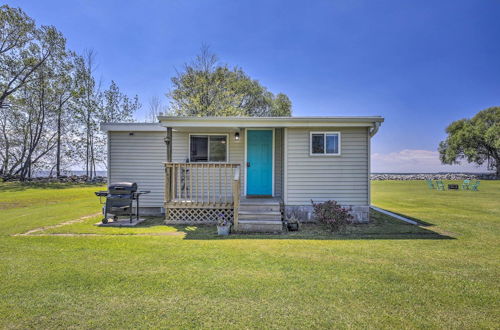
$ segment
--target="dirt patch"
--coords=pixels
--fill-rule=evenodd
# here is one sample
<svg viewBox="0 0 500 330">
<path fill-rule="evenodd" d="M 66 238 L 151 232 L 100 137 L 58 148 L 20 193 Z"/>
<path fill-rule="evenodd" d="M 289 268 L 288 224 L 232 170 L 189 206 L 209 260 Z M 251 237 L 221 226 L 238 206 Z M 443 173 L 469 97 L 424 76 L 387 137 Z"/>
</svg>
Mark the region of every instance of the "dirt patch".
<svg viewBox="0 0 500 330">
<path fill-rule="evenodd" d="M 38 236 L 36 237 L 45 236 L 53 236 L 70 237 L 87 236 L 91 237 L 93 236 L 97 237 L 104 236 L 117 236 L 121 237 L 132 236 L 182 236 L 186 234 L 183 232 L 166 232 L 164 233 L 148 233 L 126 234 L 106 234 L 84 233 L 78 233 L 80 234 L 72 233 L 45 233 L 29 235 L 23 234 L 18 234 L 13 236 Z"/>
<path fill-rule="evenodd" d="M 59 224 L 48 226 L 36 228 L 28 231 L 27 232 L 13 235 L 14 236 L 27 236 L 35 234 L 35 233 L 44 231 L 48 229 L 58 228 L 63 226 L 81 222 L 85 221 L 87 219 L 100 215 L 100 213 L 96 213 L 96 214 L 89 215 L 76 219 L 67 221 Z M 49 235 L 51 234 L 46 234 Z"/>
<path fill-rule="evenodd" d="M 15 234 L 11 236 L 59 236 L 63 237 L 92 236 L 182 236 L 186 234 L 185 232 L 175 232 L 153 233 L 147 233 L 125 234 L 107 234 L 85 233 L 44 233 L 45 230 L 62 227 L 63 226 L 82 222 L 90 218 L 95 217 L 100 215 L 100 213 L 95 213 L 97 214 L 88 215 L 77 219 L 71 220 L 54 225 L 36 228 L 23 233 Z"/>
</svg>

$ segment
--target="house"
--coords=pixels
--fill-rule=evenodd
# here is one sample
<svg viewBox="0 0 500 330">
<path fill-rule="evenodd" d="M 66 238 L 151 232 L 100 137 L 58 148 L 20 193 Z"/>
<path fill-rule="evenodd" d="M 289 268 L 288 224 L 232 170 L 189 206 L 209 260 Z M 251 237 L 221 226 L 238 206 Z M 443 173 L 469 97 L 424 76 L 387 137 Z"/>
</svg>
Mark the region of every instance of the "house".
<svg viewBox="0 0 500 330">
<path fill-rule="evenodd" d="M 235 229 L 242 231 L 279 231 L 282 227 L 282 219 L 296 217 L 304 221 L 312 220 L 312 200 L 316 202 L 334 200 L 350 208 L 356 222 L 369 222 L 370 188 L 370 148 L 371 140 L 384 120 L 381 116 L 359 117 L 182 117 L 159 116 L 159 123 L 114 123 L 101 125 L 108 138 L 108 171 L 109 181 L 136 181 L 141 189 L 152 191 L 141 200 L 141 212 L 165 214 L 166 223 L 197 223 L 214 222 L 223 217 L 233 220 Z"/>
</svg>

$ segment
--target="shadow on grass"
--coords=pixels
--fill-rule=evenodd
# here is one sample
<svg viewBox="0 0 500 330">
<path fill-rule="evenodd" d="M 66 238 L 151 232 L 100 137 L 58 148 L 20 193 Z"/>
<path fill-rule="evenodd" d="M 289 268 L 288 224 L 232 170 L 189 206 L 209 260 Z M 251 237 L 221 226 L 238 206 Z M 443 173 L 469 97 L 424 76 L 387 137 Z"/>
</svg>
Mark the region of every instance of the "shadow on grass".
<svg viewBox="0 0 500 330">
<path fill-rule="evenodd" d="M 226 236 L 218 236 L 216 226 L 214 225 L 178 225 L 172 226 L 179 232 L 185 233 L 184 239 L 191 240 L 252 239 L 288 239 L 311 240 L 362 240 L 385 239 L 389 240 L 402 239 L 455 239 L 454 237 L 443 235 L 423 227 L 409 224 L 389 216 L 372 210 L 370 216 L 372 221 L 368 224 L 358 224 L 349 226 L 343 233 L 333 233 L 323 226 L 318 224 L 302 224 L 300 230 L 296 232 L 287 232 L 272 234 L 241 234 L 237 233 Z M 421 220 L 415 219 L 413 220 L 423 223 Z"/>
<path fill-rule="evenodd" d="M 0 192 L 11 192 L 22 191 L 35 188 L 38 189 L 60 189 L 77 188 L 94 187 L 98 188 L 105 184 L 101 183 L 71 183 L 49 182 L 0 182 Z"/>
<path fill-rule="evenodd" d="M 146 217 L 145 221 L 134 227 L 122 227 L 106 228 L 100 227 L 96 232 L 94 225 L 96 220 L 93 218 L 88 224 L 94 230 L 86 231 L 80 227 L 75 231 L 64 231 L 60 233 L 73 234 L 77 235 L 90 233 L 104 235 L 156 235 L 175 236 L 187 240 L 216 240 L 239 239 L 261 239 L 284 240 L 292 239 L 299 240 L 370 240 L 383 239 L 387 240 L 408 239 L 456 239 L 453 237 L 442 234 L 424 227 L 410 224 L 381 213 L 371 210 L 371 223 L 350 225 L 342 233 L 333 233 L 322 225 L 313 223 L 302 224 L 299 231 L 292 232 L 285 231 L 280 233 L 252 233 L 248 234 L 240 233 L 235 233 L 228 236 L 218 236 L 215 224 L 209 225 L 165 225 L 163 217 Z M 113 233 L 107 230 L 114 229 Z"/>
</svg>

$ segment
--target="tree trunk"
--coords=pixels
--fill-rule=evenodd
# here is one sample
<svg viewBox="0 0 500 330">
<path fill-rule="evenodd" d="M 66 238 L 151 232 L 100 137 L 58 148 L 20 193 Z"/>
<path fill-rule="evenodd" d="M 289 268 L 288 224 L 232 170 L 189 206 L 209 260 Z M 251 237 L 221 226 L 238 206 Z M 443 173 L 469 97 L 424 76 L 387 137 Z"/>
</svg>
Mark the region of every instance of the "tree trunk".
<svg viewBox="0 0 500 330">
<path fill-rule="evenodd" d="M 90 136 L 90 176 L 88 179 L 91 181 L 94 177 L 95 162 L 94 149 L 94 139 L 93 132 Z"/>
<path fill-rule="evenodd" d="M 56 161 L 56 177 L 59 178 L 61 174 L 60 172 L 61 154 L 61 111 L 59 111 L 57 121 L 57 142 Z"/>
<path fill-rule="evenodd" d="M 89 152 L 89 143 L 90 145 L 89 138 L 89 131 L 90 129 L 87 123 L 86 134 L 86 156 L 85 160 L 86 164 L 86 175 L 88 180 L 89 174 L 89 159 L 90 161 Z"/>
<path fill-rule="evenodd" d="M 500 180 L 500 162 L 498 159 L 496 162 L 496 179 L 499 180 Z"/>
</svg>

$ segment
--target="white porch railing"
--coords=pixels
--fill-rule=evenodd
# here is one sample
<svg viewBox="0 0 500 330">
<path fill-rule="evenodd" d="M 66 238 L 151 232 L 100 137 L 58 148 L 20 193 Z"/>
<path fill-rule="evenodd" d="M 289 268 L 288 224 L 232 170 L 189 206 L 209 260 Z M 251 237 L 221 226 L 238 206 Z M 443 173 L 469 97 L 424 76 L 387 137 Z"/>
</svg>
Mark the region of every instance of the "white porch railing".
<svg viewBox="0 0 500 330">
<path fill-rule="evenodd" d="M 165 164 L 165 202 L 166 206 L 180 206 L 196 208 L 201 207 L 227 208 L 239 205 L 240 195 L 240 164 L 232 163 L 179 163 L 169 162 Z"/>
</svg>

